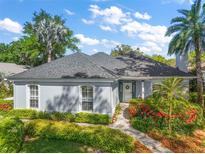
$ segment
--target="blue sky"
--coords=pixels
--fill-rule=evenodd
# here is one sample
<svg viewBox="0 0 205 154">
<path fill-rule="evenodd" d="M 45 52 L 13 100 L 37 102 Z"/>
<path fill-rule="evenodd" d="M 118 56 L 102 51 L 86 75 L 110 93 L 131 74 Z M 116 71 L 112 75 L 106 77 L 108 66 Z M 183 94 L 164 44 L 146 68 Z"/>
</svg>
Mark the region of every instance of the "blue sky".
<svg viewBox="0 0 205 154">
<path fill-rule="evenodd" d="M 26 21 L 31 21 L 33 12 L 43 9 L 54 15 L 59 15 L 66 20 L 66 25 L 73 31 L 75 36 L 81 40 L 79 46 L 82 51 L 88 54 L 92 54 L 96 52 L 103 52 L 110 53 L 111 49 L 120 44 L 126 44 L 130 45 L 134 48 L 138 47 L 147 54 L 159 54 L 167 57 L 167 47 L 171 38 L 163 37 L 172 17 L 178 16 L 177 9 L 190 8 L 192 1 L 190 0 L 0 0 L 0 42 L 8 43 L 18 39 L 22 36 L 22 27 Z"/>
</svg>

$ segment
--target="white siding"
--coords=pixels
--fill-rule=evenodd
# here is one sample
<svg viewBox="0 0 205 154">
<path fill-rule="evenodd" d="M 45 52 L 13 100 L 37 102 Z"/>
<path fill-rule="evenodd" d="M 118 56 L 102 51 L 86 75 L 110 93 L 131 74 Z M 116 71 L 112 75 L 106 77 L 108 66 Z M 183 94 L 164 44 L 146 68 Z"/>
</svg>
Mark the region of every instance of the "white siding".
<svg viewBox="0 0 205 154">
<path fill-rule="evenodd" d="M 26 85 L 22 84 L 16 85 L 15 83 L 14 88 L 14 108 L 19 109 L 28 107 L 26 105 Z"/>
<path fill-rule="evenodd" d="M 115 105 L 116 101 L 114 100 L 119 99 L 112 96 L 114 96 L 112 87 L 111 83 L 96 83 L 98 82 L 90 83 L 45 83 L 27 82 L 29 83 L 21 82 L 15 82 L 14 89 L 14 104 L 15 108 L 26 108 L 26 103 L 29 103 L 26 96 L 29 94 L 27 94 L 26 85 L 29 84 L 35 84 L 39 85 L 39 90 L 40 94 L 39 101 L 39 110 L 42 111 L 48 111 L 69 112 L 81 112 L 81 105 L 82 100 L 80 87 L 83 85 L 89 85 L 93 86 L 94 93 L 93 98 L 94 96 L 93 105 L 93 112 L 101 113 L 110 115 L 110 117 L 113 113 L 113 109 Z M 118 88 L 114 90 L 116 94 L 114 95 L 117 95 Z"/>
</svg>

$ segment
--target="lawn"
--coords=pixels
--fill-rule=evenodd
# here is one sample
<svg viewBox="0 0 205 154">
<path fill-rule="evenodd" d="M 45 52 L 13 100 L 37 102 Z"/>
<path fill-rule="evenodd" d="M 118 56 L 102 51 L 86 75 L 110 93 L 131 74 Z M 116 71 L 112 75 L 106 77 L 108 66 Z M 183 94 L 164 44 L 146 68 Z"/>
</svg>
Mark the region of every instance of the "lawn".
<svg viewBox="0 0 205 154">
<path fill-rule="evenodd" d="M 19 152 L 26 153 L 92 153 L 97 151 L 88 146 L 81 144 L 71 142 L 64 140 L 50 139 L 34 138 L 26 141 L 23 146 L 21 151 Z"/>
</svg>

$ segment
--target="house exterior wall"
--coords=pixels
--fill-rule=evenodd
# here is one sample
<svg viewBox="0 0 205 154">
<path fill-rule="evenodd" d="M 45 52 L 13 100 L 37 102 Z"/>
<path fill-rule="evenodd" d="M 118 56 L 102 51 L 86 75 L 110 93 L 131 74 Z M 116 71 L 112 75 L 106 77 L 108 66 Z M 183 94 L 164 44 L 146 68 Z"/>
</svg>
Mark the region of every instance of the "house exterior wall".
<svg viewBox="0 0 205 154">
<path fill-rule="evenodd" d="M 46 111 L 53 112 L 51 111 L 64 112 L 73 112 L 71 113 L 81 112 L 82 101 L 81 86 L 86 85 L 94 86 L 93 87 L 93 112 L 98 113 L 107 114 L 111 116 L 112 116 L 113 112 L 114 103 L 116 103 L 116 96 L 115 99 L 116 93 L 116 87 L 114 90 L 111 83 L 100 83 L 96 82 L 90 83 L 85 82 L 77 83 L 55 83 L 39 82 L 41 83 L 34 82 L 36 83 L 30 82 L 15 82 L 14 87 L 14 106 L 16 109 L 19 108 L 29 108 L 28 87 L 29 84 L 34 84 L 39 85 L 39 111 Z"/>
<path fill-rule="evenodd" d="M 26 86 L 23 84 L 14 84 L 14 108 L 18 108 L 20 109 L 27 108 L 26 101 Z"/>
<path fill-rule="evenodd" d="M 113 83 L 112 86 L 112 90 L 113 92 L 112 93 L 113 97 L 112 95 L 113 99 L 113 103 L 112 112 L 113 114 L 115 112 L 115 108 L 118 103 L 119 105 L 120 100 L 119 99 L 119 82 L 117 81 Z"/>
</svg>

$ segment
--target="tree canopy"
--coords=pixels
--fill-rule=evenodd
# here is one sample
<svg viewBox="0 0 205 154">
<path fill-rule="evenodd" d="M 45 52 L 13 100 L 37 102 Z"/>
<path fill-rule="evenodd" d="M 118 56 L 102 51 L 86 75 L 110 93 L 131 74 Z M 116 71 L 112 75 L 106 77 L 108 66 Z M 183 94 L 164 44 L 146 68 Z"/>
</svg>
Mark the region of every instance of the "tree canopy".
<svg viewBox="0 0 205 154">
<path fill-rule="evenodd" d="M 23 37 L 16 41 L 14 41 L 8 44 L 0 43 L 0 61 L 5 62 L 10 62 L 18 64 L 33 66 L 36 66 L 47 62 L 48 56 L 49 55 L 48 50 L 46 45 L 49 41 L 42 41 L 42 38 L 39 38 L 39 32 L 45 32 L 47 31 L 51 33 L 51 31 L 48 31 L 47 26 L 41 27 L 41 31 L 36 29 L 37 25 L 42 24 L 42 21 L 47 21 L 48 23 L 52 23 L 55 28 L 56 31 L 56 32 L 52 31 L 52 37 L 49 35 L 44 35 L 44 38 L 48 37 L 48 40 L 52 40 L 52 41 L 48 43 L 51 43 L 52 50 L 51 55 L 52 59 L 56 59 L 60 57 L 64 56 L 65 52 L 69 50 L 75 51 L 79 51 L 77 44 L 79 40 L 73 36 L 73 32 L 67 27 L 65 25 L 65 21 L 61 17 L 57 15 L 53 16 L 43 10 L 39 11 L 41 12 L 36 12 L 33 14 L 33 18 L 31 22 L 26 22 L 24 26 L 23 35 Z M 61 31 L 62 29 L 64 31 L 63 35 L 59 35 L 59 30 L 60 28 L 56 28 L 57 27 L 61 27 Z M 64 40 L 62 41 L 58 41 L 59 39 Z"/>
<path fill-rule="evenodd" d="M 201 0 L 195 0 L 195 1 L 192 5 L 190 10 L 185 9 L 181 10 L 178 10 L 181 16 L 176 17 L 171 20 L 171 25 L 168 29 L 166 35 L 169 36 L 173 35 L 173 37 L 169 44 L 168 54 L 172 55 L 173 54 L 178 54 L 187 53 L 194 50 L 196 55 L 195 60 L 196 67 L 197 81 L 198 103 L 199 101 L 204 109 L 203 88 L 203 83 L 201 67 L 201 58 L 202 52 L 205 48 L 205 37 L 204 33 L 205 21 L 205 5 L 204 3 L 202 7 L 202 3 Z"/>
<path fill-rule="evenodd" d="M 137 49 L 133 49 L 130 45 L 120 44 L 122 45 L 118 45 L 113 49 L 111 51 L 111 56 L 115 57 L 119 56 L 123 56 L 127 54 L 132 51 L 133 53 L 133 51 L 137 53 L 135 54 L 142 54 L 142 52 L 140 52 L 139 48 Z"/>
</svg>

